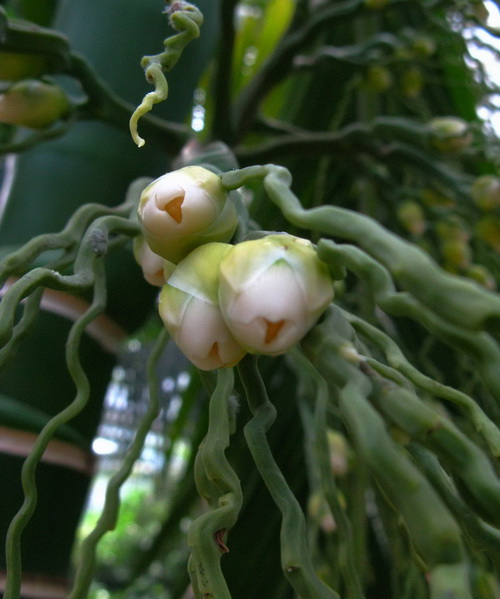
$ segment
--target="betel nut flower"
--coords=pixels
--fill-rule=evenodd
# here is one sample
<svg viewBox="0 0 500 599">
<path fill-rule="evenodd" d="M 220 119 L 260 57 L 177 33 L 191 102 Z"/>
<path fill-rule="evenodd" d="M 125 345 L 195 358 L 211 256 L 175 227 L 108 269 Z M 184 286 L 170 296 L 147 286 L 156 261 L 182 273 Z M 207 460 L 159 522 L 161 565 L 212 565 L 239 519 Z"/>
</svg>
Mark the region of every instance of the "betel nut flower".
<svg viewBox="0 0 500 599">
<path fill-rule="evenodd" d="M 327 266 L 318 258 L 312 243 L 308 240 L 285 234 L 278 234 L 239 243 L 222 261 L 220 267 L 219 302 L 223 317 L 236 340 L 250 353 L 272 355 L 283 353 L 298 343 L 315 323 L 332 300 L 334 295 L 333 282 Z"/>
<path fill-rule="evenodd" d="M 138 209 L 138 217 L 145 238 L 152 251 L 175 264 L 187 256 L 189 252 L 203 243 L 214 242 L 226 242 L 230 240 L 239 222 L 234 205 L 221 182 L 220 177 L 207 169 L 197 166 L 188 166 L 161 176 L 146 187 L 142 193 Z"/>
<path fill-rule="evenodd" d="M 153 252 L 142 235 L 138 235 L 133 242 L 133 252 L 135 260 L 141 267 L 144 278 L 148 283 L 155 286 L 162 287 L 175 268 L 175 265 Z"/>
<path fill-rule="evenodd" d="M 36 80 L 22 80 L 15 83 L 0 95 L 0 122 L 35 129 L 45 129 L 67 115 L 70 110 L 70 102 L 64 91 L 59 86 Z"/>
<path fill-rule="evenodd" d="M 239 362 L 246 352 L 234 338 L 224 320 L 219 307 L 218 295 L 220 262 L 233 251 L 233 246 L 225 243 L 212 242 L 200 246 L 194 250 L 183 260 L 179 263 L 163 288 L 160 295 L 159 308 L 160 317 L 171 336 L 181 351 L 201 370 L 209 370 L 232 366 Z"/>
</svg>

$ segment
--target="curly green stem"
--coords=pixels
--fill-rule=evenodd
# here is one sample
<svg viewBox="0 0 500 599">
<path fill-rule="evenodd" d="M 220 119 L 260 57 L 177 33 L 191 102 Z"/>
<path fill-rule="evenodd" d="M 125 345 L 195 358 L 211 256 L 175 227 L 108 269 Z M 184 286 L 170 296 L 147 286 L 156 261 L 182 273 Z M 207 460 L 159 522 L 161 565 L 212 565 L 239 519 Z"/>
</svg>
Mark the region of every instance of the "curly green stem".
<svg viewBox="0 0 500 599">
<path fill-rule="evenodd" d="M 343 542 L 344 548 L 340 555 L 341 559 L 339 566 L 343 574 L 349 598 L 354 599 L 363 599 L 364 595 L 357 567 L 357 562 L 354 548 L 351 523 L 339 499 L 339 492 L 337 488 L 330 463 L 326 424 L 327 420 L 327 409 L 329 401 L 329 391 L 325 380 L 318 375 L 315 379 L 318 387 L 314 420 L 314 430 L 316 441 L 316 460 L 319 466 L 322 486 L 326 500 L 338 527 L 339 535 Z"/>
<path fill-rule="evenodd" d="M 9 341 L 12 336 L 17 307 L 22 300 L 35 290 L 42 286 L 54 289 L 77 293 L 90 289 L 94 283 L 95 279 L 92 266 L 95 259 L 103 255 L 107 251 L 109 232 L 122 233 L 129 236 L 135 236 L 138 232 L 138 226 L 127 219 L 117 216 L 105 216 L 96 220 L 87 231 L 81 245 L 74 264 L 74 274 L 64 275 L 48 268 L 41 267 L 35 268 L 24 275 L 10 287 L 4 296 L 0 305 L 0 348 Z"/>
<path fill-rule="evenodd" d="M 140 455 L 153 422 L 158 415 L 160 408 L 156 367 L 168 340 L 168 334 L 166 329 L 162 329 L 148 360 L 147 371 L 149 386 L 149 403 L 146 411 L 138 426 L 135 436 L 118 470 L 110 479 L 106 489 L 104 506 L 94 530 L 82 541 L 79 558 L 79 565 L 75 575 L 75 581 L 68 599 L 85 599 L 88 595 L 96 564 L 96 547 L 101 538 L 108 532 L 115 528 L 118 519 L 120 504 L 120 489 L 131 473 L 134 465 Z"/>
<path fill-rule="evenodd" d="M 494 526 L 500 527 L 500 482 L 491 464 L 483 451 L 455 426 L 451 420 L 422 402 L 414 393 L 394 385 L 380 385 L 373 397 L 376 404 L 389 420 L 394 422 L 413 439 L 428 447 L 440 456 L 453 474 L 454 478 L 461 483 L 474 508 L 478 509 Z"/>
<path fill-rule="evenodd" d="M 76 397 L 69 405 L 50 420 L 41 431 L 30 454 L 23 465 L 22 474 L 22 484 L 25 497 L 21 508 L 12 520 L 7 533 L 6 548 L 6 562 L 7 578 L 5 588 L 4 599 L 18 599 L 21 590 L 22 570 L 21 537 L 36 508 L 38 496 L 36 481 L 36 473 L 38 465 L 50 441 L 59 428 L 80 413 L 86 406 L 90 392 L 89 382 L 80 362 L 79 353 L 80 342 L 87 325 L 105 310 L 106 302 L 106 291 L 104 263 L 102 259 L 96 259 L 92 265 L 92 277 L 95 281 L 93 302 L 88 309 L 75 323 L 69 333 L 66 348 L 66 360 L 69 372 L 73 379 L 77 390 Z"/>
<path fill-rule="evenodd" d="M 345 311 L 341 312 L 355 329 L 359 333 L 377 345 L 384 353 L 389 364 L 416 386 L 434 396 L 450 401 L 455 405 L 471 420 L 478 431 L 484 437 L 493 456 L 500 457 L 500 432 L 495 424 L 484 412 L 474 399 L 462 392 L 432 379 L 421 372 L 408 361 L 399 347 L 391 338 L 382 331 L 359 317 Z"/>
<path fill-rule="evenodd" d="M 290 489 L 271 452 L 266 434 L 275 419 L 276 411 L 269 399 L 254 356 L 247 356 L 238 364 L 238 370 L 253 418 L 245 427 L 244 431 L 248 446 L 257 467 L 274 501 L 282 513 L 281 542 L 281 561 L 284 574 L 296 592 L 302 599 L 338 599 L 337 593 L 323 583 L 314 572 L 307 541 L 307 533 L 304 515 L 297 500 Z"/>
<path fill-rule="evenodd" d="M 140 147 L 145 144 L 145 140 L 139 136 L 137 129 L 138 120 L 152 109 L 153 105 L 167 99 L 168 95 L 168 84 L 164 72 L 170 70 L 174 67 L 188 43 L 200 35 L 200 27 L 203 22 L 203 14 L 194 6 L 182 0 L 173 4 L 170 13 L 170 25 L 179 32 L 164 41 L 164 51 L 157 55 L 143 57 L 141 64 L 145 72 L 146 80 L 155 86 L 155 90 L 147 94 L 130 118 L 130 132 L 135 143 Z"/>
<path fill-rule="evenodd" d="M 261 179 L 272 202 L 276 204 L 288 221 L 299 227 L 337 237 L 354 240 L 369 254 L 388 268 L 401 285 L 423 304 L 450 322 L 471 330 L 492 329 L 500 330 L 500 297 L 463 278 L 446 273 L 421 249 L 388 231 L 376 221 L 359 213 L 329 205 L 305 210 L 291 190 L 292 177 L 287 169 L 274 165 L 248 167 L 222 175 L 223 184 L 229 189 L 235 189 L 250 181 Z"/>
<path fill-rule="evenodd" d="M 383 310 L 392 315 L 410 317 L 426 327 L 430 331 L 445 343 L 470 356 L 475 362 L 484 382 L 495 399 L 500 402 L 500 377 L 498 377 L 498 365 L 500 361 L 500 347 L 488 333 L 466 329 L 452 322 L 448 322 L 441 314 L 434 314 L 432 310 L 421 304 L 407 293 L 396 292 L 394 284 L 387 269 L 374 259 L 358 248 L 347 244 L 339 245 L 330 240 L 320 240 L 318 244 L 318 255 L 328 263 L 340 264 L 351 270 L 362 279 L 368 282 L 376 302 Z"/>
<path fill-rule="evenodd" d="M 226 458 L 225 451 L 229 444 L 231 422 L 229 400 L 234 384 L 234 377 L 232 369 L 220 369 L 218 373 L 217 384 L 210 400 L 209 413 L 209 426 L 206 437 L 200 446 L 195 463 L 195 476 L 199 493 L 209 501 L 211 511 L 200 516 L 191 524 L 188 534 L 188 541 L 191 551 L 188 568 L 196 599 L 230 599 L 230 594 L 221 569 L 221 556 L 228 550 L 225 544 L 225 536 L 235 523 L 242 504 L 242 494 L 239 479 Z"/>
<path fill-rule="evenodd" d="M 382 418 L 370 404 L 367 398 L 374 390 L 370 379 L 351 361 L 344 356 L 347 340 L 335 333 L 335 324 L 327 329 L 315 327 L 302 343 L 305 353 L 326 380 L 338 390 L 338 399 L 342 417 L 355 442 L 360 455 L 405 523 L 412 543 L 417 553 L 429 568 L 429 582 L 433 599 L 447 597 L 470 599 L 467 571 L 461 540 L 460 531 L 457 524 L 440 498 L 425 478 L 413 464 L 404 450 L 392 440 Z M 337 319 L 341 325 L 342 317 L 337 313 Z"/>
</svg>

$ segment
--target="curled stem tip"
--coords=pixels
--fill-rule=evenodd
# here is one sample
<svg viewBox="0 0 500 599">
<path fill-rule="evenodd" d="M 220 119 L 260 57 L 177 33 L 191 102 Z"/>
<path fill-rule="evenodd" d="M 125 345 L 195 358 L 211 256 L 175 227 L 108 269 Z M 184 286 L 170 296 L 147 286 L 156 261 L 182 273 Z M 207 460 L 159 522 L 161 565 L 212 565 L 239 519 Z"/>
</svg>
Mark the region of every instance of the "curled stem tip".
<svg viewBox="0 0 500 599">
<path fill-rule="evenodd" d="M 167 99 L 168 95 L 168 84 L 165 76 L 159 63 L 153 63 L 148 66 L 146 70 L 146 79 L 155 86 L 155 90 L 146 94 L 141 103 L 135 110 L 130 119 L 130 130 L 132 138 L 139 148 L 145 145 L 145 141 L 138 133 L 138 121 L 143 115 L 152 110 L 153 105 Z"/>
</svg>

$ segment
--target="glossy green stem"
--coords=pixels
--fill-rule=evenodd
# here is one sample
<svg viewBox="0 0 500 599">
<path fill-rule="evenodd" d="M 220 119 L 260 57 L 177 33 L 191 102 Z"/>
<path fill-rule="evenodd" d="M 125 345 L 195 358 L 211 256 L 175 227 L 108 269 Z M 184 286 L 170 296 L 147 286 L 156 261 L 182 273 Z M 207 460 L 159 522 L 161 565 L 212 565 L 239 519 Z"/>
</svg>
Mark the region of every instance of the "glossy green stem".
<svg viewBox="0 0 500 599">
<path fill-rule="evenodd" d="M 261 180 L 272 202 L 276 204 L 288 221 L 296 226 L 328 235 L 356 241 L 362 249 L 386 267 L 400 284 L 420 302 L 444 319 L 465 329 L 478 330 L 500 329 L 500 297 L 468 280 L 445 272 L 423 250 L 388 231 L 376 221 L 359 213 L 329 205 L 305 210 L 291 190 L 292 177 L 286 168 L 270 164 L 250 167 L 222 174 L 222 181 L 227 189 L 235 189 L 251 181 Z"/>
<path fill-rule="evenodd" d="M 282 513 L 281 542 L 281 560 L 283 572 L 297 594 L 303 599 L 338 599 L 338 594 L 322 582 L 314 571 L 307 539 L 307 533 L 304 515 L 297 500 L 288 485 L 273 456 L 267 440 L 266 434 L 276 418 L 276 409 L 270 401 L 257 365 L 257 357 L 247 356 L 238 364 L 238 370 L 253 417 L 245 427 L 244 431 L 248 446 L 257 467 L 274 501 Z"/>
<path fill-rule="evenodd" d="M 242 494 L 239 479 L 226 458 L 225 451 L 229 444 L 231 423 L 229 400 L 233 390 L 234 378 L 232 369 L 219 369 L 217 379 L 217 385 L 210 399 L 209 414 L 209 425 L 206 437 L 201 444 L 195 461 L 195 477 L 199 494 L 208 500 L 211 510 L 192 521 L 188 534 L 188 543 L 191 549 L 188 568 L 196 599 L 209 598 L 230 599 L 231 596 L 221 569 L 221 556 L 229 550 L 225 545 L 225 537 L 235 523 L 242 504 Z"/>
</svg>

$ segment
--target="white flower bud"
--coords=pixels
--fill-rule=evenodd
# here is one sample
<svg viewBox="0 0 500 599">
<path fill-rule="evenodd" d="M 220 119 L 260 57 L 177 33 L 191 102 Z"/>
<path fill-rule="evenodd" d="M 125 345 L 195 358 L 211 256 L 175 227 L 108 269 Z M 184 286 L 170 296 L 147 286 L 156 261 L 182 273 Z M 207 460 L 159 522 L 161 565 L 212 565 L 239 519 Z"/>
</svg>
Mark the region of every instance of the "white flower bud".
<svg viewBox="0 0 500 599">
<path fill-rule="evenodd" d="M 169 278 L 160 295 L 159 311 L 166 328 L 182 352 L 201 370 L 211 370 L 235 365 L 246 353 L 234 338 L 223 319 L 218 303 L 219 267 L 220 261 L 232 251 L 233 246 L 222 243 L 208 243 L 197 248 L 178 264 L 174 272 Z"/>
<path fill-rule="evenodd" d="M 235 338 L 250 353 L 274 355 L 284 352 L 299 342 L 321 315 L 333 298 L 333 283 L 327 267 L 318 257 L 311 243 L 307 240 L 288 235 L 271 235 L 261 239 L 249 241 L 236 245 L 231 253 L 222 261 L 220 269 L 219 300 L 223 316 Z"/>
<path fill-rule="evenodd" d="M 207 242 L 226 242 L 230 240 L 238 224 L 238 220 L 235 208 L 222 184 L 219 176 L 204 168 L 196 166 L 190 166 L 165 174 L 146 187 L 142 193 L 138 211 L 139 220 L 148 244 L 153 251 L 173 263 L 177 263 L 196 247 Z"/>
<path fill-rule="evenodd" d="M 152 285 L 162 287 L 176 266 L 152 251 L 143 236 L 141 235 L 134 239 L 133 246 L 133 252 L 137 263 L 141 266 L 145 280 Z"/>
</svg>

